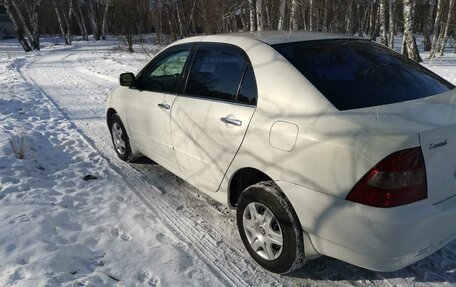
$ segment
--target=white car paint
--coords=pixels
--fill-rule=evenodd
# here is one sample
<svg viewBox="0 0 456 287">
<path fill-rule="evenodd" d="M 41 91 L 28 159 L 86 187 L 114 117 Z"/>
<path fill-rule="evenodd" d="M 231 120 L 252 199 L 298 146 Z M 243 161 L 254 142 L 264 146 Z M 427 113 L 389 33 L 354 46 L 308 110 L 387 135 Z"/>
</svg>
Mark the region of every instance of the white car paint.
<svg viewBox="0 0 456 287">
<path fill-rule="evenodd" d="M 164 113 L 155 104 L 135 98 L 130 88 L 122 87 L 115 89 L 108 99 L 108 107 L 116 110 L 132 136 L 134 149 L 150 157 L 177 175 L 188 181 L 215 199 L 228 205 L 230 180 L 238 170 L 248 167 L 260 170 L 275 180 L 292 204 L 302 225 L 305 237 L 307 255 L 323 254 L 369 269 L 384 271 L 397 270 L 430 254 L 456 237 L 456 128 L 456 90 L 452 90 L 429 98 L 382 106 L 340 112 L 300 73 L 283 57 L 266 43 L 290 42 L 300 40 L 341 38 L 330 34 L 277 32 L 193 37 L 175 42 L 171 45 L 195 42 L 220 42 L 238 46 L 246 52 L 252 64 L 258 86 L 258 102 L 256 108 L 184 97 L 165 99 L 172 106 L 165 118 L 170 118 L 171 145 L 166 145 L 175 153 L 168 160 L 143 146 L 134 129 L 140 127 L 145 130 L 154 116 L 134 115 L 139 118 L 132 122 L 124 110 L 128 102 L 135 101 L 135 105 L 150 107 L 149 113 Z M 428 186 L 428 198 L 408 205 L 386 209 L 367 206 L 345 200 L 349 191 L 371 167 L 393 152 L 422 145 L 427 168 Z M 243 122 L 241 127 L 228 126 L 218 119 L 225 116 L 234 116 Z M 446 145 L 429 150 L 430 145 L 446 141 Z M 169 134 L 162 134 L 163 140 L 169 144 Z M 169 128 L 162 128 L 161 132 L 167 133 Z"/>
</svg>

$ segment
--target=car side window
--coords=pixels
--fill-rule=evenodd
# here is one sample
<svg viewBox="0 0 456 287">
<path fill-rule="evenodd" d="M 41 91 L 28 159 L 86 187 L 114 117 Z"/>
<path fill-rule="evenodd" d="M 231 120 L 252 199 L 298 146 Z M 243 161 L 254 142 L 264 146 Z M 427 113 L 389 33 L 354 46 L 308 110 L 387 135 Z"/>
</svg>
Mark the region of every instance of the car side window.
<svg viewBox="0 0 456 287">
<path fill-rule="evenodd" d="M 227 49 L 213 48 L 215 49 L 199 50 L 196 55 L 188 78 L 185 94 L 194 96 L 227 101 L 235 101 L 239 86 L 242 79 L 247 62 L 245 58 L 237 53 Z"/>
<path fill-rule="evenodd" d="M 252 105 L 256 105 L 257 103 L 257 89 L 255 77 L 251 65 L 248 65 L 245 72 L 238 95 L 237 96 L 236 101 L 243 104 Z"/>
<path fill-rule="evenodd" d="M 143 71 L 138 84 L 141 89 L 152 91 L 160 92 L 175 93 L 177 90 L 184 71 L 185 64 L 190 54 L 190 49 L 186 50 L 176 50 L 161 58 Z"/>
</svg>

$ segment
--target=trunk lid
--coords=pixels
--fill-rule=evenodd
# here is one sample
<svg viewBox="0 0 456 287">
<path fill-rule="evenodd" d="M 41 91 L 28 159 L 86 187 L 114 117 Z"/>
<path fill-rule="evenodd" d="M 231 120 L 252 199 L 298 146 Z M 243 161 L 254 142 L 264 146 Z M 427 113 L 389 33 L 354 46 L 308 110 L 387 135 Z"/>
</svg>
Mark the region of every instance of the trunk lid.
<svg viewBox="0 0 456 287">
<path fill-rule="evenodd" d="M 411 101 L 347 111 L 354 117 L 358 117 L 360 125 L 372 132 L 390 134 L 418 134 L 419 138 L 419 143 L 422 149 L 426 168 L 428 191 L 428 199 L 434 204 L 456 195 L 456 88 L 444 93 L 426 98 L 419 99 Z"/>
</svg>

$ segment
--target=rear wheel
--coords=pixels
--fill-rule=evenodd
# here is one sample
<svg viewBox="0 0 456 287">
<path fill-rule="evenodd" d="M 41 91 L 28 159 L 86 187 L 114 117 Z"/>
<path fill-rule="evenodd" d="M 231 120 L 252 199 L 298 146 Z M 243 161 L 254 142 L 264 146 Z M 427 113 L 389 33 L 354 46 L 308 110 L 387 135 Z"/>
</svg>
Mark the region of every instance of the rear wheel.
<svg viewBox="0 0 456 287">
<path fill-rule="evenodd" d="M 243 242 L 248 252 L 257 263 L 269 271 L 276 273 L 288 273 L 302 266 L 305 261 L 302 231 L 299 221 L 291 205 L 285 196 L 273 181 L 259 183 L 249 187 L 242 193 L 239 199 L 237 207 L 237 222 L 240 235 Z"/>
<path fill-rule="evenodd" d="M 122 160 L 127 161 L 132 160 L 132 154 L 128 136 L 125 129 L 123 124 L 120 118 L 116 113 L 111 118 L 110 123 L 110 127 L 111 137 L 113 142 L 114 148 L 117 154 Z"/>
</svg>

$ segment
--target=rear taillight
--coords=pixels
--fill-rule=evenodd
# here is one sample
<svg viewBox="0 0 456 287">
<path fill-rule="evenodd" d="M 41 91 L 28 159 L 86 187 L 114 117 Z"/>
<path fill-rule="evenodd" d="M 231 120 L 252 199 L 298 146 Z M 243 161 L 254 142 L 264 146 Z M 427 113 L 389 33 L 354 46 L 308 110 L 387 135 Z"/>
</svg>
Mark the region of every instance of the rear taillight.
<svg viewBox="0 0 456 287">
<path fill-rule="evenodd" d="M 421 147 L 417 147 L 396 152 L 388 156 L 376 165 L 362 177 L 360 181 L 355 185 L 345 199 L 374 207 L 392 207 L 399 206 L 411 203 L 427 198 L 427 185 L 425 165 Z"/>
</svg>

